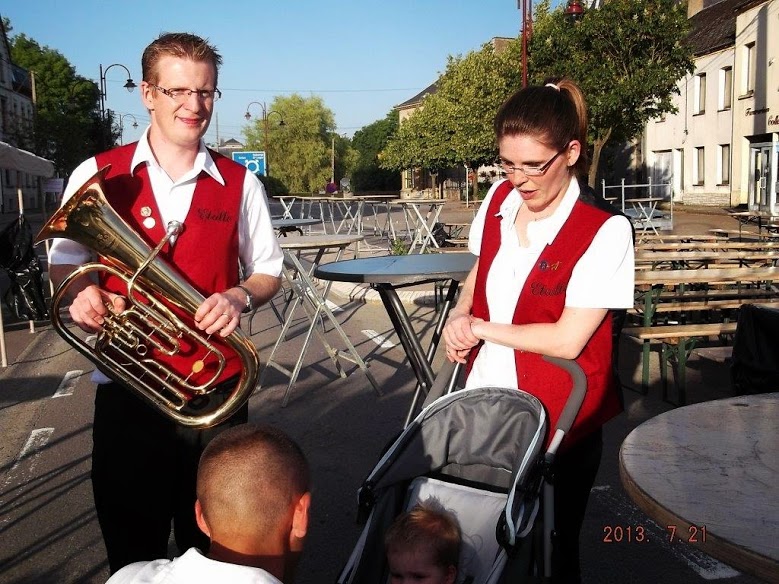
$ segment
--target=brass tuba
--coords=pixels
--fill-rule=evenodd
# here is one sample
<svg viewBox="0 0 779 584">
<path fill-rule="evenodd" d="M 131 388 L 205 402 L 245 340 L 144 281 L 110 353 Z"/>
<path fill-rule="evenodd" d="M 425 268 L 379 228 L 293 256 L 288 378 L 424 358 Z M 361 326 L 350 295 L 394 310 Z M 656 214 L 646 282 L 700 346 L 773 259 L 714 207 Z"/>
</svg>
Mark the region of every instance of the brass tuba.
<svg viewBox="0 0 779 584">
<path fill-rule="evenodd" d="M 67 238 L 82 244 L 101 256 L 104 263 L 96 262 L 80 266 L 63 281 L 52 297 L 51 313 L 53 326 L 61 336 L 113 378 L 136 391 L 152 405 L 177 422 L 185 426 L 203 428 L 212 426 L 228 418 L 247 401 L 256 386 L 259 370 L 259 356 L 253 344 L 239 328 L 223 339 L 214 340 L 194 326 L 194 314 L 205 298 L 158 254 L 171 238 L 181 231 L 181 223 L 171 222 L 162 241 L 153 249 L 117 214 L 105 197 L 104 180 L 110 166 L 106 166 L 85 183 L 45 224 L 36 238 L 36 242 L 51 238 Z M 60 315 L 60 304 L 72 282 L 80 277 L 102 272 L 126 283 L 126 309 L 118 314 L 111 305 L 102 328 L 92 344 L 65 326 Z M 228 358 L 236 356 L 241 362 L 241 371 L 235 388 L 226 388 L 219 380 Z M 159 362 L 160 355 L 175 364 Z"/>
</svg>

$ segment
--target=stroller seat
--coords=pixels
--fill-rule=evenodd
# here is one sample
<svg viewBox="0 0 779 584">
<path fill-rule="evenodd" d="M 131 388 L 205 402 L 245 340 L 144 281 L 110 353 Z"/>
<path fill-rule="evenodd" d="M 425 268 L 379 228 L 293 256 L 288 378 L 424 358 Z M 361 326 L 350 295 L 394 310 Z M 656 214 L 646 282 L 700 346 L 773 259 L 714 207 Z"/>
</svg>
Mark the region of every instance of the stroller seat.
<svg viewBox="0 0 779 584">
<path fill-rule="evenodd" d="M 420 477 L 413 480 L 409 488 L 404 511 L 411 509 L 416 504 L 433 497 L 456 516 L 462 533 L 462 541 L 457 583 L 462 584 L 473 582 L 487 582 L 491 574 L 503 568 L 503 562 L 499 560 L 502 549 L 496 538 L 495 528 L 506 505 L 507 495 L 428 477 Z"/>
</svg>

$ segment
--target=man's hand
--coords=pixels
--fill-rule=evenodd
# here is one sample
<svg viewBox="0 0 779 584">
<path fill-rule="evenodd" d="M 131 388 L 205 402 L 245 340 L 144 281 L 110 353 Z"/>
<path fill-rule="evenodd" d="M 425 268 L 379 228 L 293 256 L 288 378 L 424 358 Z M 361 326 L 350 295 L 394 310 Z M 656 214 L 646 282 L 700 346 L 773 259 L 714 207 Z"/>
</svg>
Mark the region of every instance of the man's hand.
<svg viewBox="0 0 779 584">
<path fill-rule="evenodd" d="M 453 311 L 450 315 L 443 332 L 443 335 L 446 346 L 446 354 L 448 359 L 453 362 L 465 363 L 467 356 L 471 349 L 479 343 L 479 339 L 474 335 L 471 326 L 476 319 L 469 314 Z"/>
<path fill-rule="evenodd" d="M 210 335 L 218 332 L 221 337 L 225 337 L 232 333 L 239 325 L 242 311 L 246 304 L 246 297 L 244 292 L 237 288 L 231 288 L 223 292 L 212 294 L 200 305 L 194 316 L 197 328 Z"/>
<path fill-rule="evenodd" d="M 124 297 L 103 290 L 93 284 L 82 289 L 74 299 L 69 308 L 70 314 L 75 324 L 85 331 L 91 333 L 99 332 L 102 328 L 105 316 L 109 314 L 109 305 L 112 312 L 117 313 L 124 311 L 126 307 L 126 301 Z"/>
</svg>

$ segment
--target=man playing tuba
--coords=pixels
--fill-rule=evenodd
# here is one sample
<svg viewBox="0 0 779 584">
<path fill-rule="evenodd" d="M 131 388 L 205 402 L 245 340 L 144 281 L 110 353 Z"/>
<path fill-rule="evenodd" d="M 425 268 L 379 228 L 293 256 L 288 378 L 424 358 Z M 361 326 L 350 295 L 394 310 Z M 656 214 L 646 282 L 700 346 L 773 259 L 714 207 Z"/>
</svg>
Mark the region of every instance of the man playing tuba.
<svg viewBox="0 0 779 584">
<path fill-rule="evenodd" d="M 127 224 L 153 248 L 163 239 L 169 221 L 180 221 L 184 229 L 159 254 L 205 297 L 193 315 L 194 327 L 213 339 L 228 337 L 239 325 L 241 312 L 266 302 L 279 290 L 282 255 L 273 231 L 265 193 L 260 181 L 245 168 L 207 149 L 202 139 L 210 123 L 215 100 L 221 95 L 216 85 L 221 57 L 207 40 L 188 33 L 164 33 L 143 51 L 141 97 L 152 121 L 137 143 L 106 151 L 82 163 L 72 174 L 62 204 L 99 170 L 109 165 L 104 184 L 106 199 Z M 248 421 L 248 407 L 246 403 L 228 420 L 205 430 L 178 424 L 152 408 L 122 384 L 95 371 L 97 386 L 93 435 L 92 478 L 96 509 L 112 573 L 132 562 L 166 557 L 171 520 L 180 552 L 194 546 L 206 551 L 209 542 L 197 528 L 194 512 L 196 474 L 199 457 L 207 442 L 223 429 Z M 70 285 L 70 315 L 77 326 L 90 333 L 101 331 L 110 313 L 121 313 L 128 303 L 117 277 L 100 275 L 98 282 L 85 275 Z M 56 239 L 50 251 L 50 276 L 56 285 L 93 255 L 88 247 L 69 239 Z M 241 364 L 225 361 L 223 377 L 237 376 Z M 245 280 L 239 280 L 239 263 Z"/>
</svg>

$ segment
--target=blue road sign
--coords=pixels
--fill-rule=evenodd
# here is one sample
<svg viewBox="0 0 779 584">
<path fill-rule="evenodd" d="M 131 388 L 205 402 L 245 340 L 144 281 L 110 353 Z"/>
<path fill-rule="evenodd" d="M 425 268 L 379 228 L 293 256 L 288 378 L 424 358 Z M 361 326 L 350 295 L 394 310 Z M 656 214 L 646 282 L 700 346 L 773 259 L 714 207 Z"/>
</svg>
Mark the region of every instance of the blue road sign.
<svg viewBox="0 0 779 584">
<path fill-rule="evenodd" d="M 255 174 L 265 176 L 266 174 L 266 160 L 264 151 L 254 152 L 246 151 L 232 152 L 232 159 L 240 164 L 244 165 L 249 171 Z"/>
</svg>

